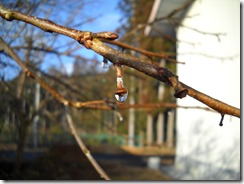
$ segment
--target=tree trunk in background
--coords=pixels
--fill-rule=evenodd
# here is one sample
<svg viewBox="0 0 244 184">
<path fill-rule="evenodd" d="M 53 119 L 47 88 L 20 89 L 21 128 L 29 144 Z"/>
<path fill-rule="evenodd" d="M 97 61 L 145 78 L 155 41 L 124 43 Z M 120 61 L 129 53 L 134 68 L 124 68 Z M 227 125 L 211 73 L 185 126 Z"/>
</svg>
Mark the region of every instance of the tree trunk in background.
<svg viewBox="0 0 244 184">
<path fill-rule="evenodd" d="M 135 144 L 134 140 L 135 136 L 135 110 L 134 108 L 130 108 L 129 110 L 129 114 L 128 131 L 128 146 L 134 146 Z M 135 87 L 135 78 L 132 74 L 130 77 L 130 93 L 129 91 L 130 95 L 129 102 L 131 104 L 135 104 L 135 99 L 134 95 Z"/>
<path fill-rule="evenodd" d="M 172 110 L 168 112 L 168 119 L 167 134 L 167 147 L 172 148 L 174 145 L 174 111 Z"/>
<path fill-rule="evenodd" d="M 38 147 L 38 125 L 39 117 L 38 113 L 37 113 L 34 118 L 32 127 L 33 137 L 33 147 Z M 35 85 L 35 94 L 34 107 L 35 111 L 38 111 L 40 102 L 40 85 L 41 84 L 37 83 Z M 41 73 L 39 72 L 37 73 L 38 77 L 41 77 Z"/>
<path fill-rule="evenodd" d="M 151 146 L 153 141 L 153 117 L 151 113 L 148 113 L 147 116 L 147 146 Z"/>
<path fill-rule="evenodd" d="M 14 103 L 14 108 L 18 107 L 15 110 L 16 117 L 15 118 L 15 123 L 17 130 L 18 133 L 17 142 L 16 159 L 14 169 L 14 174 L 18 174 L 19 170 L 20 172 L 20 167 L 23 159 L 24 143 L 25 143 L 26 131 L 27 128 L 26 121 L 23 120 L 27 117 L 24 117 L 25 113 L 25 104 L 24 100 L 26 99 L 22 99 L 23 95 L 23 88 L 26 77 L 24 72 L 23 71 L 20 75 L 17 86 L 16 100 Z"/>
</svg>

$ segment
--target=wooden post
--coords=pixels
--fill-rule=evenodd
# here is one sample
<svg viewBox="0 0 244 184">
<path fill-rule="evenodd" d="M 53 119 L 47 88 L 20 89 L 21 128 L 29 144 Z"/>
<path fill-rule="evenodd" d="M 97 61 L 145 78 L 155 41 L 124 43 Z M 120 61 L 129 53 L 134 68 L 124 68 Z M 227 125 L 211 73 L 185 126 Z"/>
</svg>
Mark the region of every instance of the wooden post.
<svg viewBox="0 0 244 184">
<path fill-rule="evenodd" d="M 167 134 L 167 147 L 172 148 L 174 145 L 174 111 L 172 110 L 168 112 L 168 119 Z"/>
<path fill-rule="evenodd" d="M 164 116 L 163 112 L 161 112 L 158 114 L 157 125 L 157 143 L 158 145 L 162 145 L 164 142 Z"/>
<path fill-rule="evenodd" d="M 33 121 L 32 129 L 33 137 L 33 147 L 38 147 L 38 127 L 39 117 L 38 113 L 37 113 L 34 118 Z M 35 85 L 35 93 L 34 108 L 36 112 L 39 108 L 40 100 L 40 85 L 41 84 L 37 83 Z M 37 74 L 39 78 L 41 75 L 41 73 L 39 72 Z"/>
<path fill-rule="evenodd" d="M 135 110 L 134 108 L 130 108 L 129 110 L 129 114 L 128 131 L 128 146 L 134 146 L 135 143 L 134 142 L 135 134 L 134 136 L 135 132 Z M 135 104 L 134 92 L 135 90 L 135 78 L 132 74 L 130 77 L 130 94 L 129 103 L 131 104 Z"/>
<path fill-rule="evenodd" d="M 151 146 L 153 141 L 153 117 L 151 113 L 148 113 L 147 116 L 147 146 Z"/>
</svg>

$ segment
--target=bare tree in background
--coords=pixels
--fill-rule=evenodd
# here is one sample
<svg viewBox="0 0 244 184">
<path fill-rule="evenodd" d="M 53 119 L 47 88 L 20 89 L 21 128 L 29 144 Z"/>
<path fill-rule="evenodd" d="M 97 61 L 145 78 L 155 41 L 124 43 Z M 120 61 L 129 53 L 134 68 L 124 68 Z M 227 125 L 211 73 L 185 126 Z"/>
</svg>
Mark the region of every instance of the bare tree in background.
<svg viewBox="0 0 244 184">
<path fill-rule="evenodd" d="M 5 90 L 2 94 L 5 98 L 9 99 L 8 108 L 10 109 L 11 113 L 14 118 L 13 122 L 16 126 L 18 138 L 17 139 L 17 153 L 15 171 L 18 172 L 23 158 L 23 151 L 29 127 L 33 122 L 32 128 L 33 143 L 36 147 L 38 143 L 38 126 L 40 126 L 40 116 L 50 118 L 50 114 L 46 115 L 46 110 L 49 109 L 50 98 L 46 95 L 44 91 L 39 89 L 39 85 L 26 80 L 25 73 L 16 66 L 5 53 L 1 53 L 1 58 L 0 63 L 2 68 L 1 77 L 2 77 L 1 86 Z M 22 57 L 26 65 L 33 71 L 49 81 L 54 81 L 58 84 L 65 84 L 65 82 L 61 82 L 60 77 L 54 73 L 48 75 L 48 71 L 44 72 L 42 68 L 53 60 L 59 61 L 60 68 L 64 75 L 67 73 L 66 68 L 62 64 L 66 58 L 77 61 L 76 63 L 88 62 L 89 60 L 83 57 L 78 56 L 74 53 L 78 49 L 76 43 L 62 38 L 57 34 L 52 36 L 47 34 L 41 30 L 20 22 L 15 24 L 10 24 L 2 19 L 1 22 L 1 37 L 6 38 L 6 42 L 11 45 L 15 52 Z M 31 1 L 30 2 L 20 1 L 13 3 L 7 2 L 2 2 L 2 3 L 27 14 L 41 14 L 44 18 L 58 19 L 64 25 L 71 25 L 74 27 L 78 27 L 95 19 L 97 17 L 87 16 L 82 12 L 82 8 L 89 2 L 84 1 L 70 2 L 65 1 L 61 2 Z M 85 18 L 81 20 L 73 18 L 75 14 L 78 17 L 82 15 Z M 12 84 L 6 82 L 13 77 L 16 78 Z M 58 15 L 61 10 L 65 18 Z M 51 111 L 53 111 L 55 107 L 53 104 Z M 80 72 L 84 71 L 80 66 Z M 58 41 L 63 44 L 57 45 Z M 57 117 L 56 113 L 52 114 Z M 37 90 L 31 90 L 35 88 Z"/>
</svg>

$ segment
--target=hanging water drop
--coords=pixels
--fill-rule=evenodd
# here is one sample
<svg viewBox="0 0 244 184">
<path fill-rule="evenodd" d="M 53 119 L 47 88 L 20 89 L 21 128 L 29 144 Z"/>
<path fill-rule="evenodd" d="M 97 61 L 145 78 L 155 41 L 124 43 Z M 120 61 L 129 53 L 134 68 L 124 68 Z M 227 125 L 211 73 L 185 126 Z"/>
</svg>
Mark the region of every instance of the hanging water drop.
<svg viewBox="0 0 244 184">
<path fill-rule="evenodd" d="M 115 97 L 118 102 L 123 102 L 127 99 L 128 93 L 127 89 L 126 88 L 125 89 L 123 85 L 123 81 L 122 77 L 117 77 L 117 91 L 115 93 Z"/>
<path fill-rule="evenodd" d="M 125 100 L 126 100 L 128 95 L 128 91 L 124 88 L 120 90 L 117 90 L 115 93 L 115 97 L 118 102 L 125 102 Z"/>
<path fill-rule="evenodd" d="M 127 89 L 125 88 L 123 84 L 123 79 L 121 78 L 123 78 L 121 65 L 119 64 L 114 64 L 115 70 L 116 68 L 117 82 L 117 91 L 115 93 L 115 97 L 118 102 L 123 102 L 127 99 L 128 93 Z"/>
<path fill-rule="evenodd" d="M 117 111 L 115 111 L 117 116 L 118 116 L 120 122 L 123 122 L 123 118 L 121 114 Z"/>
<path fill-rule="evenodd" d="M 108 61 L 104 56 L 102 63 L 102 68 L 105 68 L 103 69 L 108 68 Z"/>
</svg>

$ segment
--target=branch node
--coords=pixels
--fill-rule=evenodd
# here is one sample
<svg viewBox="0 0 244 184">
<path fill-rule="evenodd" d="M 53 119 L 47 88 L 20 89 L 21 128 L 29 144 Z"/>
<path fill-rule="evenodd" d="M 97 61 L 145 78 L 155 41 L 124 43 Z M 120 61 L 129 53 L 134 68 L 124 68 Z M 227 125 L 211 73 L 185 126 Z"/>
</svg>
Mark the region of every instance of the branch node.
<svg viewBox="0 0 244 184">
<path fill-rule="evenodd" d="M 165 68 L 161 67 L 160 68 L 156 68 L 156 69 L 158 72 L 161 78 L 165 83 L 170 85 L 170 86 L 174 87 L 175 91 L 174 97 L 175 96 L 177 98 L 182 98 L 186 97 L 187 94 L 188 96 L 188 90 L 186 88 L 182 87 L 182 86 L 178 79 L 178 76 L 174 74 L 169 70 Z"/>
<path fill-rule="evenodd" d="M 81 32 L 81 34 L 78 34 L 77 38 L 76 39 L 79 43 L 84 45 L 87 49 L 91 49 L 93 37 L 92 36 L 92 32 Z"/>
<path fill-rule="evenodd" d="M 29 70 L 25 70 L 27 71 L 24 71 L 27 77 L 29 77 L 33 78 L 32 72 L 29 71 Z"/>
<path fill-rule="evenodd" d="M 114 64 L 115 70 L 116 68 L 117 82 L 117 91 L 115 92 L 115 96 L 116 100 L 120 102 L 124 102 L 127 99 L 128 93 L 127 89 L 124 87 L 123 82 L 123 77 L 122 68 L 120 64 Z"/>
<path fill-rule="evenodd" d="M 8 21 L 12 21 L 14 18 L 13 17 L 13 13 L 11 12 L 6 13 L 4 14 L 4 18 Z"/>
<path fill-rule="evenodd" d="M 176 89 L 175 92 L 174 96 L 177 98 L 183 99 L 182 98 L 186 97 L 187 94 L 188 96 L 188 90 L 186 89 Z"/>
</svg>

